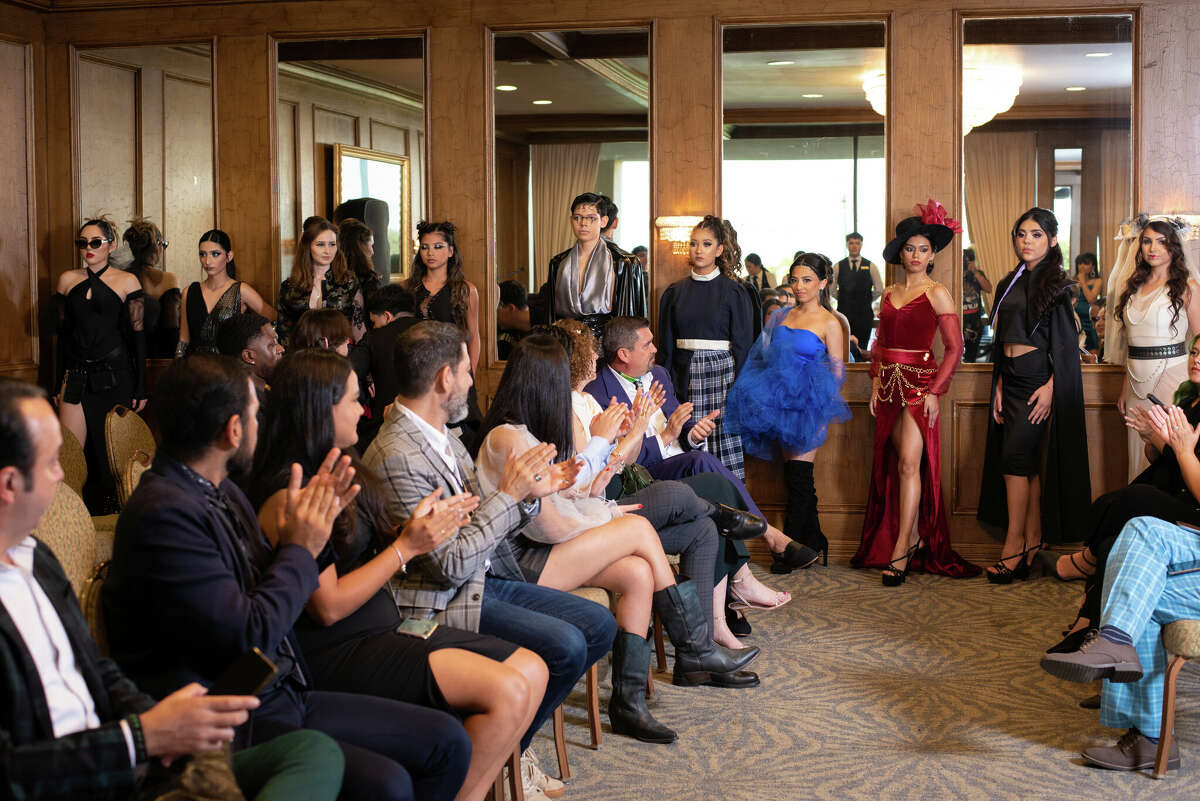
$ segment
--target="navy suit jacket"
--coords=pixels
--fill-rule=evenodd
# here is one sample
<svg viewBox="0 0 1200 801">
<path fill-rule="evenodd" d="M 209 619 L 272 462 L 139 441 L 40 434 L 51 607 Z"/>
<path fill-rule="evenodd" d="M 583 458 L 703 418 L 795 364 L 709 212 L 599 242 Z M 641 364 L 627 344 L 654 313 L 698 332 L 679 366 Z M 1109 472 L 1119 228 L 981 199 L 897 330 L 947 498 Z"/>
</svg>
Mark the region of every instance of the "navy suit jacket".
<svg viewBox="0 0 1200 801">
<path fill-rule="evenodd" d="M 290 544 L 277 548 L 255 582 L 239 547 L 226 533 L 220 512 L 174 459 L 160 452 L 125 505 L 117 524 L 112 565 L 101 595 L 111 652 L 126 672 L 146 691 L 161 697 L 194 680 L 208 685 L 255 645 L 273 659 L 286 636 L 298 659 L 301 655 L 291 631 L 318 582 L 317 562 L 305 548 Z M 268 551 L 253 507 L 239 488 L 227 479 L 221 487 Z"/>
<path fill-rule="evenodd" d="M 84 799 L 128 798 L 134 791 L 135 775 L 130 763 L 127 744 L 119 723 L 122 717 L 147 711 L 155 703 L 123 675 L 113 660 L 102 657 L 91 636 L 71 586 L 55 556 L 40 542 L 34 551 L 33 575 L 59 616 L 75 656 L 75 662 L 89 689 L 101 726 L 55 739 L 46 696 L 33 659 L 9 612 L 0 603 L 0 796 L 7 798 Z"/>
<path fill-rule="evenodd" d="M 620 403 L 628 403 L 628 397 L 623 386 L 623 382 L 607 365 L 600 367 L 596 378 L 585 387 L 585 391 L 591 394 L 603 408 L 607 407 L 614 396 Z M 658 365 L 654 365 L 651 370 L 652 377 L 663 386 L 666 396 L 661 410 L 668 419 L 679 405 L 673 384 L 667 370 Z M 664 457 L 657 438 L 651 434 L 644 438 L 637 462 L 645 467 L 663 461 Z M 695 421 L 691 419 L 684 423 L 677 443 L 685 452 L 695 450 L 689 440 L 688 435 Z"/>
</svg>

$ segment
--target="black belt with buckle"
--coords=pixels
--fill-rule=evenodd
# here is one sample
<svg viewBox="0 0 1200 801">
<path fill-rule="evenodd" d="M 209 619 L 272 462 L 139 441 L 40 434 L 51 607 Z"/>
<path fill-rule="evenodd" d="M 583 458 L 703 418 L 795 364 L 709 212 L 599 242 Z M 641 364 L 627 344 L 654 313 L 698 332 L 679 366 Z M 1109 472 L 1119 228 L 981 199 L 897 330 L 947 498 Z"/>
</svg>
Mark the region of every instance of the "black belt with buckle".
<svg viewBox="0 0 1200 801">
<path fill-rule="evenodd" d="M 1187 355 L 1187 347 L 1184 341 L 1167 345 L 1144 347 L 1128 346 L 1128 358 L 1142 360 L 1162 359 L 1183 356 Z"/>
</svg>

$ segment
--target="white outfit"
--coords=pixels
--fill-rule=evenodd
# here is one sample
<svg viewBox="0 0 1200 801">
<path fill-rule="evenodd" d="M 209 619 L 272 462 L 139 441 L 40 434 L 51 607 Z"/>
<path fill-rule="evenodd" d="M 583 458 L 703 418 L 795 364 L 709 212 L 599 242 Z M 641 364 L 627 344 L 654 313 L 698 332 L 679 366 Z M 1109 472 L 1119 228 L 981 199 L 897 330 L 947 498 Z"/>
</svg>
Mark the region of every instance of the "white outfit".
<svg viewBox="0 0 1200 801">
<path fill-rule="evenodd" d="M 1173 312 L 1166 283 L 1148 296 L 1138 292 L 1128 299 L 1124 312 L 1124 334 L 1128 347 L 1156 347 L 1188 341 L 1188 320 L 1186 308 L 1179 308 L 1177 319 L 1172 323 Z M 1150 407 L 1148 395 L 1153 394 L 1165 404 L 1170 404 L 1179 385 L 1188 378 L 1187 354 L 1165 359 L 1126 359 L 1127 409 Z M 1143 442 L 1136 431 L 1127 428 L 1129 456 L 1128 464 L 1130 481 L 1142 472 L 1148 464 L 1145 455 Z"/>
</svg>

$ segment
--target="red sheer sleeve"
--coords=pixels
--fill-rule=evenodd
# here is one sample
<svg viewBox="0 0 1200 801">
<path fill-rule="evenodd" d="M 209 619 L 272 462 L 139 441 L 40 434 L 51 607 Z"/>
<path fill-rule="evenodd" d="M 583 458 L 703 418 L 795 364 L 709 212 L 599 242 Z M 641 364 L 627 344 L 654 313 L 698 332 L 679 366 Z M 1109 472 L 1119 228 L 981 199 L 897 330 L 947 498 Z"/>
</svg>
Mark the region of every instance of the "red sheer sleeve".
<svg viewBox="0 0 1200 801">
<path fill-rule="evenodd" d="M 939 396 L 944 394 L 948 389 L 954 374 L 962 360 L 963 352 L 963 339 L 959 320 L 956 314 L 949 313 L 937 315 L 938 325 L 944 347 L 944 356 L 936 374 L 928 389 L 929 394 Z"/>
<path fill-rule="evenodd" d="M 871 360 L 869 374 L 873 380 L 878 377 L 882 364 L 882 352 L 888 345 L 885 331 L 889 327 L 884 325 L 882 318 L 884 314 L 890 289 L 885 289 L 881 297 L 879 308 L 880 323 L 876 328 L 876 338 L 871 349 Z"/>
</svg>

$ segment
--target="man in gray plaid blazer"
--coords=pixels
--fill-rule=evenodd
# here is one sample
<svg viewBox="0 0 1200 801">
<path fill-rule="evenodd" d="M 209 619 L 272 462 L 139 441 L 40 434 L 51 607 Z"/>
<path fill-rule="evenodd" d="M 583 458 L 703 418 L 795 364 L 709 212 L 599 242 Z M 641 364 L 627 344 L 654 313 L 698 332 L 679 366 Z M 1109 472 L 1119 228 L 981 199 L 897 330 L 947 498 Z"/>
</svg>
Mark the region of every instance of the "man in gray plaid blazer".
<svg viewBox="0 0 1200 801">
<path fill-rule="evenodd" d="M 552 465 L 553 445 L 541 444 L 509 461 L 496 492 L 482 498 L 469 523 L 435 551 L 415 559 L 393 578 L 393 595 L 402 612 L 417 617 L 434 618 L 456 627 L 493 635 L 536 652 L 546 662 L 550 677 L 543 700 L 521 745 L 524 750 L 547 717 L 559 706 L 588 667 L 608 651 L 616 634 L 616 622 L 607 608 L 572 595 L 526 582 L 506 539 L 540 511 L 539 499 L 572 483 L 577 469 L 572 461 Z M 385 483 L 384 496 L 393 519 L 408 518 L 422 498 L 439 489 L 444 497 L 461 493 L 480 494 L 473 463 L 460 441 L 448 432 L 447 421 L 461 419 L 472 380 L 464 335 L 457 326 L 427 320 L 405 331 L 396 342 L 395 365 L 399 386 L 393 409 L 363 458 Z"/>
</svg>

